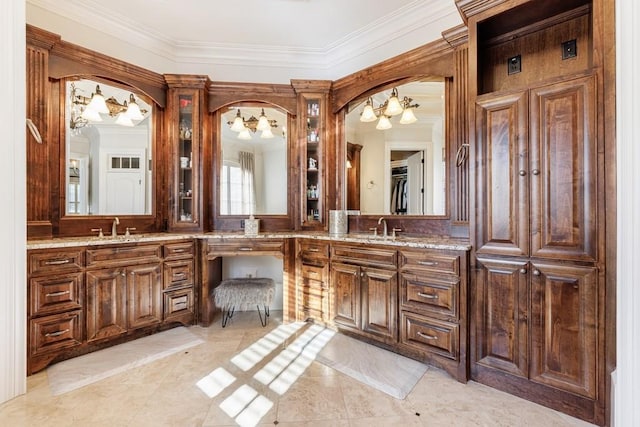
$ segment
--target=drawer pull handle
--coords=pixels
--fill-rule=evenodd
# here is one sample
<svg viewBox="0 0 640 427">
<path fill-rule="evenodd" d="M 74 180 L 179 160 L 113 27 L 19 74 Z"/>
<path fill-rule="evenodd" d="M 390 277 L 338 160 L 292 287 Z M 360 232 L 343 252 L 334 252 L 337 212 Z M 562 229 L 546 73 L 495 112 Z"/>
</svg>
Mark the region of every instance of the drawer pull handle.
<svg viewBox="0 0 640 427">
<path fill-rule="evenodd" d="M 174 249 L 174 251 L 172 252 L 179 253 L 185 252 L 185 249 Z"/>
<path fill-rule="evenodd" d="M 428 294 L 420 292 L 418 292 L 418 296 L 429 299 L 438 299 L 438 295 L 434 294 Z"/>
<path fill-rule="evenodd" d="M 418 261 L 416 262 L 420 265 L 429 266 L 437 266 L 438 264 L 438 262 L 432 261 Z"/>
<path fill-rule="evenodd" d="M 241 251 L 251 251 L 254 249 L 251 247 L 239 247 L 238 250 Z"/>
<path fill-rule="evenodd" d="M 49 333 L 45 334 L 45 337 L 56 337 L 64 334 L 69 332 L 69 329 L 65 329 L 65 330 L 54 332 Z"/>
<path fill-rule="evenodd" d="M 318 252 L 321 251 L 317 248 L 309 248 L 308 251 L 311 252 Z"/>
<path fill-rule="evenodd" d="M 67 264 L 71 262 L 71 260 L 67 258 L 68 259 L 62 259 L 47 261 L 46 260 L 45 265 L 60 265 Z"/>
<path fill-rule="evenodd" d="M 186 278 L 186 273 L 182 272 L 178 272 L 173 274 L 174 279 Z"/>
<path fill-rule="evenodd" d="M 70 294 L 70 290 L 66 290 L 64 291 L 60 291 L 56 292 L 48 293 L 44 296 L 48 297 L 54 297 Z"/>
<path fill-rule="evenodd" d="M 180 310 L 186 308 L 187 304 L 186 302 L 178 302 L 174 304 L 174 310 Z"/>
<path fill-rule="evenodd" d="M 437 340 L 438 338 L 437 336 L 426 334 L 421 332 L 417 332 L 417 335 L 427 340 Z"/>
</svg>

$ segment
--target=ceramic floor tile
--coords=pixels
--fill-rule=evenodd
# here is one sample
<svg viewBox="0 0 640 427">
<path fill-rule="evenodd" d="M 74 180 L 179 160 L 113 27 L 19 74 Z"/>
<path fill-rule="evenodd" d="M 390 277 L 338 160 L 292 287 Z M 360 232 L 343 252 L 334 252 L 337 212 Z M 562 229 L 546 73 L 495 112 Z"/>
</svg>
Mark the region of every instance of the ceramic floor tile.
<svg viewBox="0 0 640 427">
<path fill-rule="evenodd" d="M 255 379 L 254 375 L 311 326 L 307 325 L 246 372 L 231 363 L 231 358 L 282 324 L 280 312 L 273 312 L 269 324 L 263 329 L 254 312 L 239 312 L 225 329 L 217 321 L 208 328 L 196 326 L 188 328 L 205 343 L 62 395 L 53 397 L 45 370 L 27 378 L 28 393 L 0 405 L 0 425 L 15 427 L 45 426 L 50 427 L 118 427 L 122 426 L 149 427 L 179 426 L 183 427 L 236 426 L 241 418 L 228 416 L 219 405 L 243 385 L 255 390 L 260 399 L 248 403 L 244 418 L 261 426 L 295 427 L 444 426 L 495 427 L 521 425 L 529 427 L 585 427 L 590 425 L 574 418 L 474 382 L 461 384 L 439 369 L 429 368 L 404 400 L 395 399 L 315 361 L 307 367 L 282 396 Z M 198 387 L 197 381 L 217 368 L 223 368 L 237 379 L 211 398 Z"/>
</svg>

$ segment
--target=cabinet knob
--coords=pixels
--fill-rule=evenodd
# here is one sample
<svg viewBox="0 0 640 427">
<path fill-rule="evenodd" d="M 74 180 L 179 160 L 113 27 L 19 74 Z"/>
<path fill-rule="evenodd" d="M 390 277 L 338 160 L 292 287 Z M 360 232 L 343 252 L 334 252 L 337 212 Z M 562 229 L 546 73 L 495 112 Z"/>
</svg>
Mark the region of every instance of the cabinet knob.
<svg viewBox="0 0 640 427">
<path fill-rule="evenodd" d="M 519 173 L 520 176 L 524 176 L 526 175 L 526 171 L 524 170 L 520 170 Z"/>
<path fill-rule="evenodd" d="M 532 172 L 533 175 L 539 175 L 540 172 L 539 169 L 533 169 Z"/>
<path fill-rule="evenodd" d="M 533 271 L 533 275 L 536 276 L 540 276 L 541 273 L 540 272 L 538 269 L 534 269 Z"/>
<path fill-rule="evenodd" d="M 523 268 L 521 270 L 520 268 L 520 272 L 521 274 L 525 274 L 527 273 L 527 269 Z"/>
</svg>

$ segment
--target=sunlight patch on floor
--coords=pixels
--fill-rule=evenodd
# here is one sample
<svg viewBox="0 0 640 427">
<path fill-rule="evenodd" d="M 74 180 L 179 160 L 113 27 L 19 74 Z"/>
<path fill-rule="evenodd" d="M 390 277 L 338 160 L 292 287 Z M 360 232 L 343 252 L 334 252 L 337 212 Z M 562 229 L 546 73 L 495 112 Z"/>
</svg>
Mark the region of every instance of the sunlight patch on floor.
<svg viewBox="0 0 640 427">
<path fill-rule="evenodd" d="M 197 382 L 197 386 L 210 398 L 215 397 L 227 387 L 233 383 L 236 379 L 233 375 L 223 368 L 219 367 Z"/>
</svg>

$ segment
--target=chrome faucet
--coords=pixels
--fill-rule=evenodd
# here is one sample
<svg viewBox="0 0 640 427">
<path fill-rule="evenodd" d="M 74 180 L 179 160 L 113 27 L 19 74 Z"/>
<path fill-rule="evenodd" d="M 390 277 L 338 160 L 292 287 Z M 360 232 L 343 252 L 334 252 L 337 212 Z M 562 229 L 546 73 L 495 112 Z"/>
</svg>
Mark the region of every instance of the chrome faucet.
<svg viewBox="0 0 640 427">
<path fill-rule="evenodd" d="M 119 223 L 119 218 L 117 217 L 115 217 L 112 224 L 112 231 L 111 235 L 113 238 L 117 237 L 117 226 Z"/>
<path fill-rule="evenodd" d="M 382 234 L 383 238 L 386 238 L 388 233 L 387 228 L 387 224 L 385 219 L 383 218 L 385 217 L 380 217 L 378 221 L 378 224 L 383 224 L 383 230 Z"/>
</svg>

